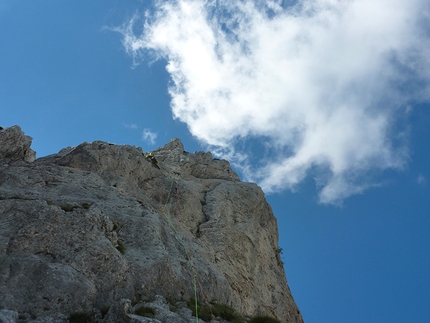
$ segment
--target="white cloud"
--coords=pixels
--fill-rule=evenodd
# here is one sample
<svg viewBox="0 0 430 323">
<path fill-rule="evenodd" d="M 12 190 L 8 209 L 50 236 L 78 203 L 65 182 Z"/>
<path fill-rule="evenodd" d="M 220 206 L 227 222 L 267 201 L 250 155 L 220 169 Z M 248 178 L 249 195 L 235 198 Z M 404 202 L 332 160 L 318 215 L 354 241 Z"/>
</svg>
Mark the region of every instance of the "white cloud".
<svg viewBox="0 0 430 323">
<path fill-rule="evenodd" d="M 157 2 L 155 13 L 146 15 L 142 34 L 136 35 L 132 30 L 139 20 L 137 16 L 117 30 L 124 34 L 123 43 L 136 62 L 145 57 L 167 59 L 167 69 L 173 81 L 169 88 L 173 117 L 186 123 L 193 135 L 219 151 L 241 159 L 240 163 L 249 179 L 257 181 L 267 193 L 294 187 L 309 175 L 314 176 L 320 191 L 320 201 L 324 203 L 336 203 L 353 194 L 360 193 L 374 184 L 368 174 L 376 169 L 401 168 L 406 160 L 407 150 L 397 126 L 409 103 L 428 100 L 430 71 L 429 4 L 427 0 L 299 0 L 295 6 L 282 8 L 279 1 L 238 1 L 169 0 Z M 254 141 L 263 144 L 270 157 L 264 166 L 246 165 L 246 150 L 241 143 Z"/>
<path fill-rule="evenodd" d="M 124 127 L 130 129 L 136 129 L 139 127 L 135 124 L 124 124 Z"/>
<path fill-rule="evenodd" d="M 155 141 L 158 135 L 158 133 L 155 133 L 150 130 L 151 129 L 145 128 L 142 133 L 142 140 L 152 145 L 156 144 L 155 143 Z"/>
</svg>

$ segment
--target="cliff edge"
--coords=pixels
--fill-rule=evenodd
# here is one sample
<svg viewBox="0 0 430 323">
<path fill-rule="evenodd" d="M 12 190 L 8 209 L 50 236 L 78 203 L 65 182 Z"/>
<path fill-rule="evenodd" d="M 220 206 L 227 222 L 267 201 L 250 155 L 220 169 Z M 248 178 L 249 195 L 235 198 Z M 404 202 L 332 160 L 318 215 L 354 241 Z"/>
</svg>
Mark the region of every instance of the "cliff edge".
<svg viewBox="0 0 430 323">
<path fill-rule="evenodd" d="M 279 256 L 277 221 L 257 184 L 241 182 L 227 161 L 214 159 L 209 152 L 187 153 L 178 138 L 153 152 L 159 162 L 160 170 L 146 159 L 140 148 L 97 141 L 66 148 L 55 154 L 37 159 L 30 147 L 32 139 L 24 134 L 18 126 L 0 130 L 0 322 L 73 322 L 73 315 L 88 315 L 86 322 L 195 322 L 200 308 L 214 304 L 226 304 L 244 317 L 269 316 L 284 322 L 304 322 L 287 285 L 284 269 Z M 185 305 L 196 297 L 199 301 L 197 313 Z M 138 309 L 150 307 L 156 311 L 150 315 L 136 315 Z M 229 322 L 228 318 L 213 314 L 212 319 L 221 322 Z"/>
</svg>

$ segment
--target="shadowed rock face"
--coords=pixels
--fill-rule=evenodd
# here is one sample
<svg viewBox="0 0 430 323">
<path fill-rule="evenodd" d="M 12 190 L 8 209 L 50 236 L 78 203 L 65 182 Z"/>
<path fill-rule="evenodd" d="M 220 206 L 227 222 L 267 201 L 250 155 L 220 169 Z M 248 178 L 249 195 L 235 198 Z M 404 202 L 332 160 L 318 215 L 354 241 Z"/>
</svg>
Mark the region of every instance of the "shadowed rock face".
<svg viewBox="0 0 430 323">
<path fill-rule="evenodd" d="M 269 315 L 283 322 L 302 322 L 301 316 L 288 288 L 283 267 L 279 257 L 277 222 L 259 187 L 255 184 L 241 182 L 226 160 L 213 160 L 211 153 L 187 153 L 179 139 L 175 139 L 154 152 L 161 169 L 156 168 L 144 158 L 141 148 L 125 145 L 119 146 L 99 141 L 63 149 L 59 153 L 35 160 L 35 153 L 30 149 L 31 139 L 16 126 L 0 130 L 0 252 L 0 308 L 4 309 L 1 315 L 19 316 L 36 321 L 42 316 L 64 323 L 70 313 L 81 311 L 94 313 L 95 309 L 111 306 L 107 316 L 98 316 L 99 322 L 137 322 L 129 301 L 135 302 L 162 297 L 177 301 L 194 298 L 196 285 L 198 298 L 229 305 L 246 316 Z M 189 322 L 176 313 L 162 314 L 170 319 L 164 322 Z"/>
</svg>

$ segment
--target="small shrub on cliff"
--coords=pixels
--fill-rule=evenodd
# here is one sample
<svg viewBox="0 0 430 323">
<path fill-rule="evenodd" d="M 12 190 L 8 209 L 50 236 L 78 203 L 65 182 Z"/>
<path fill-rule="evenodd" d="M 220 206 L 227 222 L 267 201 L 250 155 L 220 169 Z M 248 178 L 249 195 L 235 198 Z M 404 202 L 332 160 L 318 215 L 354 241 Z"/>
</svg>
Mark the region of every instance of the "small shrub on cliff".
<svg viewBox="0 0 430 323">
<path fill-rule="evenodd" d="M 201 304 L 199 303 L 197 304 L 198 310 L 198 317 L 205 321 L 209 321 L 212 319 L 211 310 L 206 306 L 201 306 Z M 196 316 L 196 306 L 195 299 L 191 299 L 187 301 L 187 307 L 192 310 L 192 314 L 195 318 Z"/>
<path fill-rule="evenodd" d="M 200 307 L 199 305 L 198 312 L 198 317 L 205 321 L 209 321 L 208 322 L 212 320 L 212 314 L 210 308 L 206 306 L 205 306 Z M 195 309 L 194 307 L 193 315 L 195 316 Z"/>
<path fill-rule="evenodd" d="M 46 201 L 48 205 L 54 205 L 59 206 L 62 210 L 66 212 L 71 212 L 75 210 L 73 209 L 80 209 L 78 208 L 89 209 L 91 205 L 91 204 L 85 202 L 80 205 L 74 205 L 66 203 L 61 203 L 57 204 L 53 202 L 54 201 L 48 199 Z"/>
<path fill-rule="evenodd" d="M 81 204 L 82 208 L 85 209 L 89 209 L 91 205 L 91 204 L 85 202 Z"/>
<path fill-rule="evenodd" d="M 64 203 L 59 205 L 62 210 L 66 212 L 71 212 L 76 208 L 78 208 L 78 206 Z"/>
<path fill-rule="evenodd" d="M 148 317 L 150 318 L 154 318 L 156 313 L 155 309 L 154 309 L 150 307 L 144 306 L 140 306 L 133 312 L 137 315 Z"/>
<path fill-rule="evenodd" d="M 74 312 L 69 315 L 69 322 L 72 323 L 91 323 L 93 322 L 91 314 L 84 312 Z"/>
<path fill-rule="evenodd" d="M 19 314 L 17 323 L 26 323 L 28 322 L 27 317 L 26 315 L 20 314 Z"/>
<path fill-rule="evenodd" d="M 122 241 L 120 240 L 118 240 L 118 246 L 115 248 L 122 254 L 124 254 L 126 249 Z"/>
<path fill-rule="evenodd" d="M 99 309 L 102 316 L 103 319 L 109 311 L 110 310 L 110 306 L 104 306 Z"/>
<path fill-rule="evenodd" d="M 117 222 L 115 221 L 111 221 L 113 222 L 113 226 L 112 231 L 117 231 L 119 228 L 119 226 Z"/>
<path fill-rule="evenodd" d="M 255 316 L 257 317 L 253 317 L 249 322 L 250 323 L 281 323 L 280 321 L 274 318 L 267 316 Z"/>
<path fill-rule="evenodd" d="M 212 314 L 215 317 L 219 317 L 232 323 L 242 323 L 246 321 L 244 317 L 243 317 L 232 308 L 224 304 L 216 304 L 216 303 L 209 306 L 198 304 L 198 317 L 205 321 L 212 321 Z M 193 316 L 196 316 L 195 300 L 192 299 L 187 302 L 187 307 L 193 311 Z"/>
<path fill-rule="evenodd" d="M 166 300 L 169 304 L 169 308 L 171 312 L 176 312 L 177 308 L 176 302 L 173 298 L 169 297 L 165 297 Z"/>
<path fill-rule="evenodd" d="M 212 310 L 215 316 L 220 317 L 225 320 L 230 321 L 234 323 L 244 322 L 244 321 L 240 315 L 232 308 L 226 305 L 222 304 L 215 304 L 212 306 Z"/>
<path fill-rule="evenodd" d="M 283 254 L 283 249 L 279 247 L 274 249 L 277 261 L 279 266 L 283 266 L 283 263 L 281 259 L 281 255 Z"/>
</svg>

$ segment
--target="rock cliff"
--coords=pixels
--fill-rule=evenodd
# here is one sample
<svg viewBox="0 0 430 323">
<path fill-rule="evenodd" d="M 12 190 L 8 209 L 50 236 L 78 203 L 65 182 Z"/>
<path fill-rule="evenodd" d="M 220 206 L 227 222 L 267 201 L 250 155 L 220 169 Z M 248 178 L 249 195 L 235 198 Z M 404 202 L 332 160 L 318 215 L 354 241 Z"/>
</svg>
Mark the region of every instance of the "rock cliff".
<svg viewBox="0 0 430 323">
<path fill-rule="evenodd" d="M 283 322 L 304 322 L 288 288 L 283 267 L 279 257 L 277 223 L 261 189 L 256 184 L 241 182 L 227 161 L 214 159 L 209 152 L 187 153 L 178 138 L 153 152 L 159 162 L 160 170 L 146 160 L 141 149 L 127 145 L 116 145 L 98 141 L 64 149 L 56 154 L 37 159 L 30 147 L 32 139 L 24 134 L 18 126 L 0 130 L 0 322 L 78 322 L 73 315 L 89 315 L 80 322 L 196 322 L 194 315 L 185 303 L 197 297 L 202 305 L 212 303 L 225 304 L 247 317 L 263 315 L 274 317 Z M 137 315 L 137 306 L 155 309 L 155 318 Z"/>
</svg>

